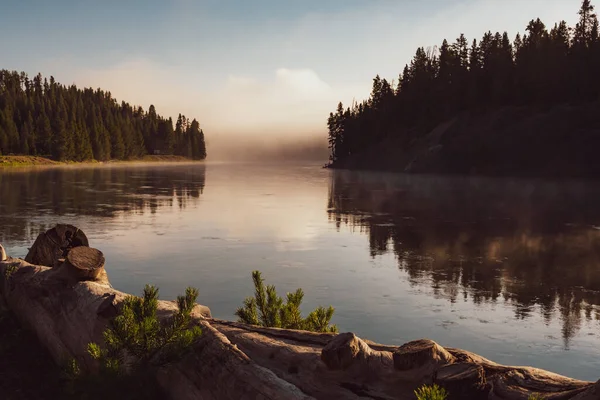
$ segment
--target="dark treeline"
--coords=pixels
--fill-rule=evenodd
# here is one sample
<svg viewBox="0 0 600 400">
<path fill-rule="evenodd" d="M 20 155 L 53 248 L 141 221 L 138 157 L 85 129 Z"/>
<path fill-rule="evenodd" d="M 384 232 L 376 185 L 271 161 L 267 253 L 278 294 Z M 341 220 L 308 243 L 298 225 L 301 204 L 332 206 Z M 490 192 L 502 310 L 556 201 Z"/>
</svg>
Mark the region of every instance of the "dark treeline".
<svg viewBox="0 0 600 400">
<path fill-rule="evenodd" d="M 480 112 L 504 106 L 549 106 L 567 103 L 575 104 L 599 100 L 600 87 L 600 38 L 597 18 L 590 0 L 583 0 L 579 14 L 580 18 L 575 28 L 570 28 L 564 20 L 556 24 L 549 30 L 539 18 L 530 22 L 524 35 L 519 34 L 511 41 L 508 34 L 487 32 L 480 41 L 469 41 L 462 33 L 454 43 L 444 40 L 440 48 L 418 48 L 413 59 L 400 75 L 397 85 L 379 77 L 374 78 L 372 92 L 368 100 L 347 108 L 339 103 L 336 113 L 331 113 L 328 120 L 330 159 L 334 163 L 356 154 L 387 137 L 395 136 L 397 145 L 405 148 L 442 122 L 465 111 Z"/>
<path fill-rule="evenodd" d="M 204 134 L 196 120 L 191 121 L 180 114 L 174 126 L 171 118 L 166 119 L 157 114 L 154 106 L 150 106 L 146 113 L 142 107 L 134 107 L 125 102 L 119 103 L 112 97 L 110 92 L 88 88 L 82 90 L 73 85 L 67 87 L 58 83 L 51 76 L 49 81 L 40 74 L 30 80 L 26 73 L 0 70 L 0 155 L 14 154 L 47 156 L 59 160 L 87 160 L 134 159 L 149 154 L 172 154 L 197 159 L 204 159 L 206 155 Z"/>
</svg>

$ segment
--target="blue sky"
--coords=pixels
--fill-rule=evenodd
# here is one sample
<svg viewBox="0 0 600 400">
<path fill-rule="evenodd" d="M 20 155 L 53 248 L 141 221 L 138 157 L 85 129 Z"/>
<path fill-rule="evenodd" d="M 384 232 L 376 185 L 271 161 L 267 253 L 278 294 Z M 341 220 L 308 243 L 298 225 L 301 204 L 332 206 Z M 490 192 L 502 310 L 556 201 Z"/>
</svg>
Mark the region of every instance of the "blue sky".
<svg viewBox="0 0 600 400">
<path fill-rule="evenodd" d="M 530 19 L 539 17 L 550 26 L 562 19 L 574 25 L 580 0 L 253 0 L 79 0 L 2 0 L 0 6 L 0 67 L 53 76 L 61 82 L 108 89 L 119 99 L 147 107 L 152 102 L 162 114 L 184 113 L 190 117 L 197 117 L 208 131 L 220 136 L 273 132 L 283 136 L 324 134 L 326 116 L 339 100 L 348 102 L 368 96 L 372 77 L 378 73 L 391 80 L 396 78 L 417 47 L 439 45 L 444 37 L 453 40 L 463 31 L 469 38 L 480 38 L 485 30 L 507 30 L 512 38 Z"/>
</svg>

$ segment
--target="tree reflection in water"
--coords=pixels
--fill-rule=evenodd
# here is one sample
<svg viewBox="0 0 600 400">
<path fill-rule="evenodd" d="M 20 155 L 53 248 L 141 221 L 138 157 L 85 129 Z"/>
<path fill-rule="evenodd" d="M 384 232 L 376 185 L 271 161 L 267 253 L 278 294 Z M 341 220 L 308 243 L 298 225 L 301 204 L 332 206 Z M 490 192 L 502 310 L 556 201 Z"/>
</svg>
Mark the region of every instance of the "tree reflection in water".
<svg viewBox="0 0 600 400">
<path fill-rule="evenodd" d="M 411 285 L 431 287 L 435 296 L 453 302 L 461 298 L 476 304 L 503 302 L 513 307 L 516 318 L 525 319 L 534 312 L 540 312 L 548 324 L 554 319 L 560 319 L 565 349 L 580 328 L 583 319 L 600 320 L 600 230 L 596 227 L 600 220 L 600 185 L 588 182 L 558 182 L 523 180 L 400 175 L 342 171 L 333 171 L 329 194 L 329 217 L 339 228 L 344 225 L 367 234 L 372 258 L 391 251 L 396 255 L 399 268 L 408 275 Z"/>
<path fill-rule="evenodd" d="M 0 241 L 5 242 L 30 244 L 40 232 L 44 231 L 64 218 L 77 217 L 93 217 L 111 219 L 124 215 L 149 213 L 154 214 L 161 208 L 172 207 L 186 208 L 189 203 L 196 203 L 204 190 L 206 177 L 205 168 L 202 164 L 167 166 L 163 168 L 140 166 L 133 167 L 109 166 L 67 168 L 50 168 L 0 171 Z"/>
</svg>

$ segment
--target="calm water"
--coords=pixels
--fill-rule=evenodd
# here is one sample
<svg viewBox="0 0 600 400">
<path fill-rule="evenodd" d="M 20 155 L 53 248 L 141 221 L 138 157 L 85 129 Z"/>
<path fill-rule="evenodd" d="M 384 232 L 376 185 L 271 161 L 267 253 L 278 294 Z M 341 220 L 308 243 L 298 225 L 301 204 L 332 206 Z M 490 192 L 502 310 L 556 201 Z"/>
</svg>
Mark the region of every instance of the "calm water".
<svg viewBox="0 0 600 400">
<path fill-rule="evenodd" d="M 324 170 L 315 165 L 270 165 L 209 163 L 201 165 L 125 166 L 0 171 L 0 240 L 12 256 L 23 256 L 39 232 L 59 222 L 76 224 L 86 232 L 92 245 L 106 253 L 108 273 L 115 288 L 138 294 L 145 283 L 158 284 L 163 298 L 173 298 L 189 285 L 200 288 L 199 302 L 208 305 L 216 317 L 230 319 L 242 299 L 253 292 L 249 273 L 256 268 L 282 292 L 302 287 L 306 292 L 304 310 L 323 304 L 336 306 L 334 321 L 342 329 L 389 345 L 429 336 L 443 345 L 465 348 L 505 364 L 532 365 L 582 379 L 597 380 L 600 376 L 600 185 L 592 183 L 397 175 Z"/>
</svg>

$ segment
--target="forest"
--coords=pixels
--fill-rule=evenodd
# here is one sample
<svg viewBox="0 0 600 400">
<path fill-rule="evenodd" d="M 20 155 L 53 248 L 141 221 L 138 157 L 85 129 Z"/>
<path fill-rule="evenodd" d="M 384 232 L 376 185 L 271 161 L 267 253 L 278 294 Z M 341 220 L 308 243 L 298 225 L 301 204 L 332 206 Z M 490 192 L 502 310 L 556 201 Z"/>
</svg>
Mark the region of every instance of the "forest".
<svg viewBox="0 0 600 400">
<path fill-rule="evenodd" d="M 78 89 L 75 85 L 67 86 L 57 83 L 53 77 L 45 78 L 39 73 L 32 80 L 23 72 L 0 70 L 0 155 L 32 155 L 48 157 L 59 161 L 112 160 L 136 159 L 148 154 L 177 155 L 193 159 L 206 159 L 206 149 L 204 133 L 196 119 L 190 120 L 180 113 L 174 127 L 172 118 L 159 116 L 152 104 L 146 112 L 142 107 L 116 101 L 109 92 L 93 88 Z"/>
<path fill-rule="evenodd" d="M 486 32 L 480 40 L 469 40 L 462 33 L 453 43 L 445 39 L 440 47 L 418 48 L 413 58 L 398 77 L 397 83 L 377 76 L 373 79 L 372 91 L 368 100 L 346 107 L 340 102 L 336 111 L 330 114 L 327 122 L 329 133 L 330 166 L 334 167 L 347 159 L 360 157 L 366 149 L 393 137 L 393 147 L 400 152 L 409 147 L 442 123 L 465 113 L 481 114 L 506 107 L 536 107 L 540 109 L 566 104 L 571 105 L 592 104 L 600 99 L 600 38 L 597 18 L 590 0 L 583 0 L 579 13 L 579 21 L 573 29 L 563 20 L 549 29 L 539 18 L 530 21 L 524 34 L 519 34 L 511 41 L 508 32 Z"/>
</svg>

